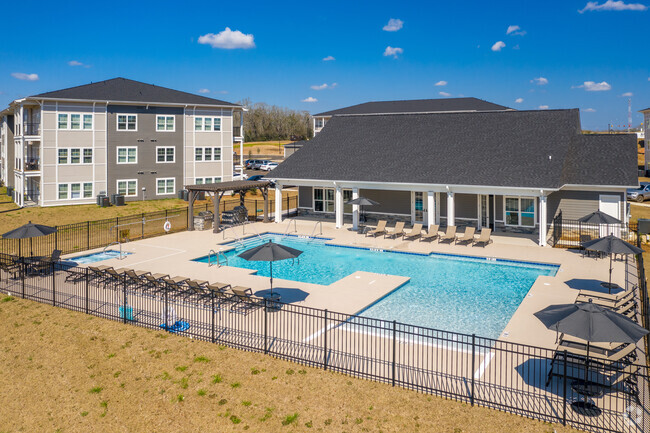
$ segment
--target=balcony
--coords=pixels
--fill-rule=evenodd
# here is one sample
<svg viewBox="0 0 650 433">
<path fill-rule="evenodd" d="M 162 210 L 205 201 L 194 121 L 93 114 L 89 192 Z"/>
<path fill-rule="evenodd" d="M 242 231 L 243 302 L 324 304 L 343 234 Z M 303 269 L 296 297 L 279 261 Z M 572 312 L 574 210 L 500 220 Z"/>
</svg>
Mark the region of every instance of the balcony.
<svg viewBox="0 0 650 433">
<path fill-rule="evenodd" d="M 40 123 L 23 123 L 23 125 L 24 135 L 35 136 L 41 135 L 40 134 Z"/>
<path fill-rule="evenodd" d="M 24 167 L 24 172 L 40 171 L 40 159 L 37 159 L 33 158 L 28 161 L 30 162 L 25 162 Z"/>
<path fill-rule="evenodd" d="M 233 126 L 233 137 L 242 137 L 242 130 L 241 126 Z"/>
</svg>

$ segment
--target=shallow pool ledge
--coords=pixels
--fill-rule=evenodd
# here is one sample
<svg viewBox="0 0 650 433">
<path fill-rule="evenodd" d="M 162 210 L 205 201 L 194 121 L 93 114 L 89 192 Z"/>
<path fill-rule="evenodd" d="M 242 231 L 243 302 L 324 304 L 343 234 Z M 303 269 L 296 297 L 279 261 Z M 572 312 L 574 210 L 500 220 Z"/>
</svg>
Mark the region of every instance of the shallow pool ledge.
<svg viewBox="0 0 650 433">
<path fill-rule="evenodd" d="M 306 305 L 337 312 L 349 314 L 356 314 L 407 283 L 411 279 L 407 277 L 374 273 L 362 271 L 357 271 L 327 286 L 320 286 L 324 289 L 312 291 L 304 304 Z"/>
</svg>

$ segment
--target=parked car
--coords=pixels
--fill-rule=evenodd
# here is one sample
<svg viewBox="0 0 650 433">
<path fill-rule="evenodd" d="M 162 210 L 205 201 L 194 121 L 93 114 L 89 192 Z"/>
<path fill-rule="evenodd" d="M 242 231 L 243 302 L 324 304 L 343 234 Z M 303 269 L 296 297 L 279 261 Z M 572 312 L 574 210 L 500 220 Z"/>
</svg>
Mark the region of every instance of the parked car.
<svg viewBox="0 0 650 433">
<path fill-rule="evenodd" d="M 263 180 L 264 176 L 262 175 L 252 175 L 254 176 L 250 176 L 247 180 L 252 181 L 258 181 Z"/>
<path fill-rule="evenodd" d="M 271 162 L 270 160 L 255 160 L 257 161 L 253 164 L 252 168 L 256 170 L 260 170 L 262 166 Z"/>
<path fill-rule="evenodd" d="M 237 180 L 246 180 L 248 179 L 248 175 L 244 173 L 242 174 L 239 172 L 235 172 L 234 171 L 232 180 L 234 181 Z"/>
<path fill-rule="evenodd" d="M 279 165 L 277 162 L 269 162 L 260 166 L 260 170 L 267 171 L 269 171 L 273 169 Z"/>
<path fill-rule="evenodd" d="M 639 187 L 635 189 L 627 189 L 627 197 L 628 201 L 635 201 L 641 203 L 646 199 L 650 198 L 650 183 L 646 182 L 641 182 Z"/>
<path fill-rule="evenodd" d="M 263 160 L 249 159 L 250 160 L 246 160 L 245 167 L 248 169 L 253 169 L 256 164 L 259 164 L 263 162 Z"/>
</svg>

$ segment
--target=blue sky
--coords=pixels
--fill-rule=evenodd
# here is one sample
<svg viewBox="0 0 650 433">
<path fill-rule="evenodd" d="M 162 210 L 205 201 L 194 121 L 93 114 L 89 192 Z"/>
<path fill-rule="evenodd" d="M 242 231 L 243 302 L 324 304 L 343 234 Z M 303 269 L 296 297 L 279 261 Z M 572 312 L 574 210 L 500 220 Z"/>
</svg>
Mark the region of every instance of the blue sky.
<svg viewBox="0 0 650 433">
<path fill-rule="evenodd" d="M 531 2 L 522 1 L 408 2 L 272 2 L 252 1 L 242 2 L 181 3 L 177 2 L 9 2 L 3 6 L 5 43 L 0 47 L 0 98 L 3 105 L 19 97 L 120 76 L 195 93 L 202 89 L 207 96 L 234 102 L 245 98 L 314 113 L 372 100 L 439 98 L 445 95 L 477 97 L 519 109 L 558 108 L 581 108 L 583 128 L 606 129 L 608 123 L 627 124 L 627 93 L 631 93 L 634 126 L 642 122 L 638 109 L 650 107 L 650 61 L 647 34 L 650 17 L 650 1 L 563 1 Z M 510 25 L 520 27 L 507 34 Z M 331 55 L 335 60 L 322 60 Z"/>
</svg>

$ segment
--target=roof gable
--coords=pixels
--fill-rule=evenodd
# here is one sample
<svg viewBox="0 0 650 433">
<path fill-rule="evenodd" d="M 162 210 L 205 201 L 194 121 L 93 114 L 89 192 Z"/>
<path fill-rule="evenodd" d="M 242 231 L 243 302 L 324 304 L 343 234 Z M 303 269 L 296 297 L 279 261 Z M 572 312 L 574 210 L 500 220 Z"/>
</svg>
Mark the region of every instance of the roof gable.
<svg viewBox="0 0 650 433">
<path fill-rule="evenodd" d="M 236 104 L 172 89 L 122 78 L 115 78 L 109 80 L 43 93 L 32 96 L 32 98 L 42 98 L 84 100 L 115 101 L 126 102 L 182 104 L 237 106 Z"/>
</svg>

